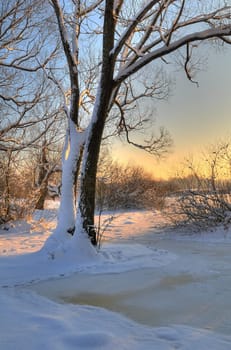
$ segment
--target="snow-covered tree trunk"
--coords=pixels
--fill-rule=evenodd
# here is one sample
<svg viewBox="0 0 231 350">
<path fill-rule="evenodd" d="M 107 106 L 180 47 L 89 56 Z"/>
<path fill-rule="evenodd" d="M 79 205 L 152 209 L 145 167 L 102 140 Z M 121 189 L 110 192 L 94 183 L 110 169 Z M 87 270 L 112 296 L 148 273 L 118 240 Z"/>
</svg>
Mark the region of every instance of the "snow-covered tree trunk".
<svg viewBox="0 0 231 350">
<path fill-rule="evenodd" d="M 62 9 L 58 0 L 51 0 L 57 18 L 58 26 L 61 39 L 69 70 L 70 84 L 70 103 L 68 108 L 67 96 L 60 83 L 56 81 L 56 85 L 58 86 L 62 93 L 64 101 L 64 108 L 68 121 L 68 125 L 62 159 L 62 177 L 61 198 L 57 226 L 51 237 L 51 241 L 57 241 L 62 242 L 69 238 L 74 234 L 75 228 L 76 204 L 75 191 L 79 173 L 85 139 L 85 131 L 81 130 L 79 126 L 79 92 L 78 69 L 78 40 L 79 30 L 78 19 L 79 3 L 75 3 L 75 16 L 76 21 L 74 25 L 72 36 L 72 43 L 69 42 L 67 28 L 66 28 L 64 15 Z"/>
<path fill-rule="evenodd" d="M 93 245 L 97 245 L 96 238 L 96 232 L 94 228 L 95 197 L 96 187 L 96 183 L 97 167 L 100 149 L 101 140 L 107 114 L 108 101 L 106 101 L 109 97 L 103 96 L 102 90 L 101 90 L 98 97 L 100 101 L 104 101 L 106 103 L 100 102 L 96 104 L 95 111 L 95 117 L 89 129 L 87 140 L 84 151 L 83 161 L 81 175 L 81 179 L 79 193 L 78 208 L 77 221 L 76 225 L 80 231 L 82 230 L 87 233 Z"/>
<path fill-rule="evenodd" d="M 69 129 L 67 133 L 66 140 L 63 153 L 62 166 L 62 176 L 61 199 L 58 220 L 58 224 L 55 232 L 59 235 L 65 233 L 73 233 L 75 224 L 75 213 L 76 209 L 75 202 L 75 195 L 74 191 L 75 187 L 76 179 L 78 176 L 78 165 L 81 161 L 83 145 L 84 145 L 85 133 L 77 131 L 74 123 L 70 119 L 70 125 Z"/>
<path fill-rule="evenodd" d="M 110 53 L 113 48 L 114 42 L 114 26 L 115 26 L 113 14 L 113 0 L 107 0 L 105 7 L 104 25 L 103 32 L 103 55 L 101 76 L 91 121 L 84 150 L 79 197 L 78 203 L 77 226 L 79 231 L 86 233 L 89 237 L 93 245 L 97 245 L 96 236 L 96 232 L 94 228 L 95 197 L 96 191 L 96 183 L 97 167 L 103 131 L 110 107 L 113 91 L 113 79 L 114 63 Z"/>
<path fill-rule="evenodd" d="M 85 131 L 78 131 L 74 123 L 69 119 L 69 126 L 67 131 L 66 138 L 63 151 L 62 162 L 62 178 L 61 197 L 59 210 L 58 215 L 58 219 L 57 225 L 53 233 L 47 241 L 44 246 L 50 253 L 71 238 L 75 230 L 76 208 L 75 188 L 77 179 L 79 174 L 79 168 L 82 158 L 83 149 L 85 141 Z"/>
</svg>

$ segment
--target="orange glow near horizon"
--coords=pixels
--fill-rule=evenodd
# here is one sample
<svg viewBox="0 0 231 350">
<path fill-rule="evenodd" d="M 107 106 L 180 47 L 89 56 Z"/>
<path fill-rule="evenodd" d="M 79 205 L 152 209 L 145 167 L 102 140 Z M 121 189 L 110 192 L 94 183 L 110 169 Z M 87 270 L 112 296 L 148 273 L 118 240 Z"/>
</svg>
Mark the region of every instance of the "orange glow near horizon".
<svg viewBox="0 0 231 350">
<path fill-rule="evenodd" d="M 113 159 L 117 162 L 124 165 L 138 166 L 142 168 L 146 171 L 152 176 L 156 179 L 164 179 L 166 180 L 170 178 L 175 176 L 172 164 L 174 158 L 174 164 L 176 161 L 176 156 L 172 154 L 166 156 L 166 158 L 158 160 L 153 156 L 143 151 L 136 148 L 121 144 L 117 144 L 113 148 L 112 153 Z"/>
<path fill-rule="evenodd" d="M 187 152 L 187 150 L 180 152 L 175 152 L 171 153 L 162 159 L 158 160 L 153 156 L 143 151 L 127 145 L 126 144 L 116 143 L 112 150 L 113 159 L 117 162 L 123 165 L 140 166 L 156 180 L 168 180 L 177 177 L 186 177 L 193 174 L 188 165 L 191 163 L 196 171 L 197 175 L 204 178 L 209 178 L 211 175 L 211 161 L 209 162 L 207 158 L 209 158 L 209 152 L 205 149 L 193 147 L 191 152 Z M 231 179 L 231 167 L 228 160 L 224 162 L 219 161 L 217 168 L 218 172 L 217 175 L 217 179 L 223 180 L 227 180 Z"/>
<path fill-rule="evenodd" d="M 156 107 L 157 112 L 153 111 L 153 118 L 156 122 L 153 129 L 147 130 L 147 135 L 143 134 L 143 138 L 148 137 L 153 132 L 157 131 L 159 126 L 164 126 L 170 133 L 174 142 L 173 152 L 168 155 L 163 159 L 157 160 L 152 156 L 141 150 L 120 141 L 116 141 L 112 147 L 112 152 L 113 158 L 123 164 L 129 164 L 142 167 L 153 175 L 154 178 L 168 179 L 174 177 L 184 169 L 185 171 L 185 160 L 193 158 L 196 163 L 201 162 L 201 170 L 204 174 L 208 173 L 204 164 L 203 166 L 203 155 L 206 154 L 206 148 L 210 145 L 216 145 L 223 141 L 231 144 L 231 121 L 230 117 L 231 105 L 230 91 L 231 81 L 231 72 L 230 68 L 231 50 L 228 46 L 227 50 L 216 51 L 208 46 L 209 55 L 202 50 L 202 55 L 205 54 L 208 59 L 205 69 L 199 72 L 195 79 L 199 82 L 199 87 L 189 82 L 182 70 L 172 72 L 175 82 L 174 89 L 171 96 L 168 101 L 163 101 L 157 102 Z M 227 170 L 219 178 L 230 179 L 230 170 L 227 166 Z M 137 135 L 132 134 L 131 139 Z M 142 143 L 142 139 L 137 142 Z"/>
</svg>

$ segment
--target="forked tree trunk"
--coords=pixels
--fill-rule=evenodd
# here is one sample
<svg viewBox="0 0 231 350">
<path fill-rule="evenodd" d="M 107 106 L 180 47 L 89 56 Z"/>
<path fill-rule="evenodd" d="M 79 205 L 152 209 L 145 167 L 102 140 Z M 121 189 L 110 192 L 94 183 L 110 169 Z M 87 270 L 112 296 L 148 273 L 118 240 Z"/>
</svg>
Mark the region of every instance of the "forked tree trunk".
<svg viewBox="0 0 231 350">
<path fill-rule="evenodd" d="M 88 235 L 93 245 L 97 244 L 96 232 L 94 222 L 94 221 L 96 186 L 97 167 L 103 131 L 110 106 L 113 90 L 113 77 L 114 63 L 111 57 L 110 53 L 114 45 L 114 31 L 113 0 L 107 0 L 106 3 L 104 21 L 103 50 L 103 59 L 100 83 L 99 85 L 92 118 L 92 122 L 90 126 L 84 151 L 82 168 L 80 189 L 78 205 L 77 224 L 80 230 Z"/>
</svg>

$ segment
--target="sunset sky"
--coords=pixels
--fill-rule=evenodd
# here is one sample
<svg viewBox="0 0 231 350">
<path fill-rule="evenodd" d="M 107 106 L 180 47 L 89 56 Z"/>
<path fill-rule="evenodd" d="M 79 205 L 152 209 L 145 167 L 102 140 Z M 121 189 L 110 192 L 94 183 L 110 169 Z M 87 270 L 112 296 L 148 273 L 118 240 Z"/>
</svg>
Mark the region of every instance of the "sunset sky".
<svg viewBox="0 0 231 350">
<path fill-rule="evenodd" d="M 209 145 L 214 144 L 218 141 L 224 139 L 231 139 L 231 48 L 218 52 L 214 48 L 209 50 L 209 58 L 202 71 L 197 73 L 196 79 L 199 83 L 199 87 L 194 84 L 190 83 L 183 72 L 178 70 L 172 73 L 175 80 L 175 84 L 172 95 L 169 100 L 158 103 L 156 107 L 156 125 L 163 125 L 168 129 L 174 140 L 174 146 L 172 154 L 168 155 L 167 158 L 161 161 L 156 161 L 154 157 L 125 143 L 117 142 L 113 148 L 113 154 L 115 158 L 125 163 L 135 164 L 143 166 L 157 178 L 168 178 L 175 175 L 185 158 L 190 155 L 197 156 Z"/>
</svg>

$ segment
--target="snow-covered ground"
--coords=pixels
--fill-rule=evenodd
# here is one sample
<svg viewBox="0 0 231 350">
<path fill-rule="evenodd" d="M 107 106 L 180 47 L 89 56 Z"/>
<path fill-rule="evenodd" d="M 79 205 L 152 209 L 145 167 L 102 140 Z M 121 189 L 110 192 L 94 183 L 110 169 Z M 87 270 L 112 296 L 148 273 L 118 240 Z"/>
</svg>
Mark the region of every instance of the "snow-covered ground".
<svg viewBox="0 0 231 350">
<path fill-rule="evenodd" d="M 222 229 L 212 232 L 188 235 L 187 232 L 175 232 L 163 230 L 163 219 L 158 212 L 136 211 L 117 213 L 105 232 L 102 247 L 94 261 L 83 260 L 73 255 L 68 258 L 65 254 L 50 260 L 41 248 L 55 226 L 56 210 L 47 210 L 43 212 L 37 211 L 30 219 L 6 225 L 0 231 L 0 303 L 1 307 L 0 326 L 0 350 L 47 350 L 92 349 L 110 350 L 117 349 L 168 350 L 173 349 L 196 350 L 231 350 L 231 233 Z"/>
</svg>

